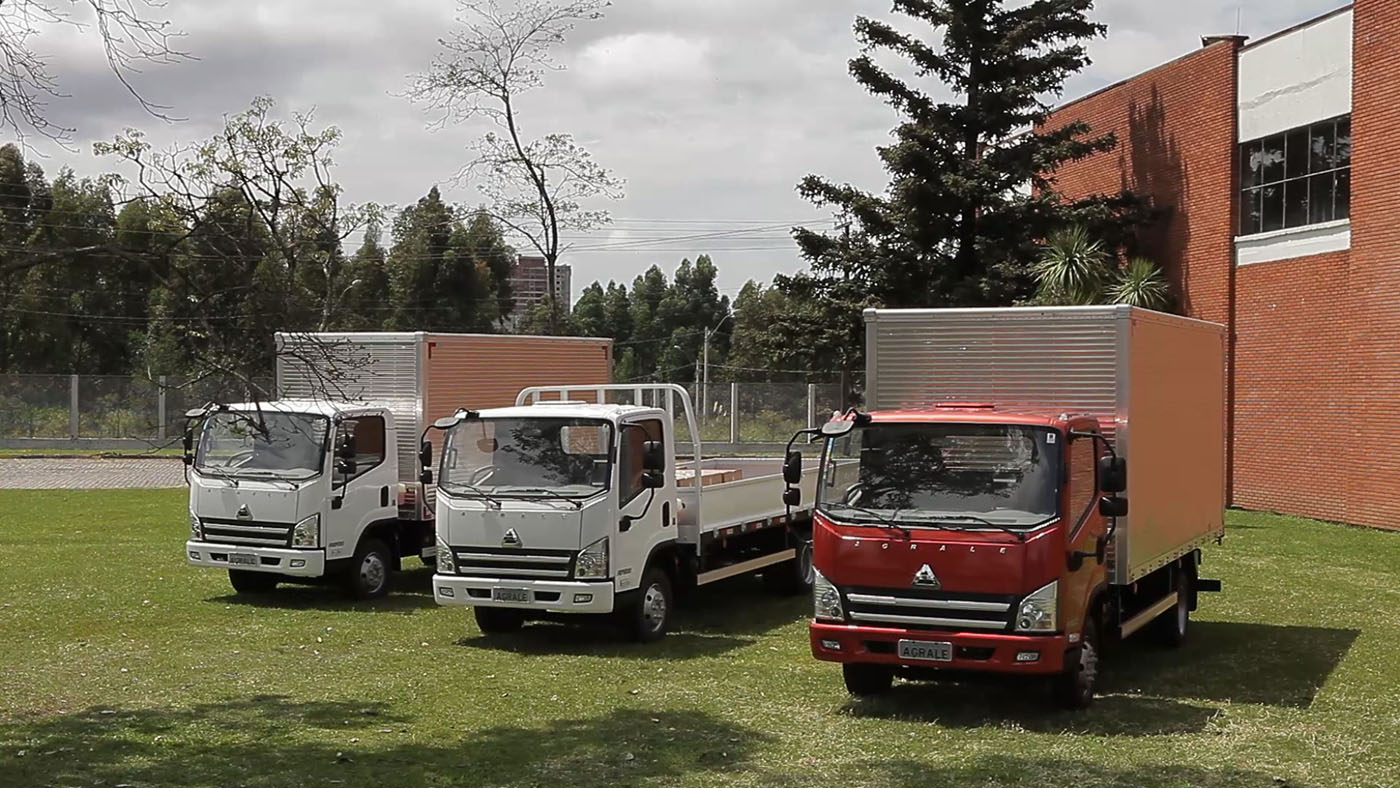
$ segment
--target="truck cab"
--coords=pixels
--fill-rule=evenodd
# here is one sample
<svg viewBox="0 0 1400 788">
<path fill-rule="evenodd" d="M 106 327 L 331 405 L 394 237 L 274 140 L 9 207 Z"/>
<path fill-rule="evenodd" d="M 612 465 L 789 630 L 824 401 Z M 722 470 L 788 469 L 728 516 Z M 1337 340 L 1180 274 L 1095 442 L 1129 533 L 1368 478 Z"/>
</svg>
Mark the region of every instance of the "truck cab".
<svg viewBox="0 0 1400 788">
<path fill-rule="evenodd" d="M 232 586 L 240 593 L 270 592 L 282 581 L 340 580 L 353 595 L 366 598 L 384 595 L 403 555 L 419 555 L 431 535 L 431 524 L 422 518 L 421 494 L 400 484 L 396 423 L 390 408 L 369 403 L 357 405 L 312 401 L 288 400 L 211 406 L 190 413 L 185 442 L 189 497 L 190 537 L 184 548 L 190 565 L 227 570 Z"/>
</svg>

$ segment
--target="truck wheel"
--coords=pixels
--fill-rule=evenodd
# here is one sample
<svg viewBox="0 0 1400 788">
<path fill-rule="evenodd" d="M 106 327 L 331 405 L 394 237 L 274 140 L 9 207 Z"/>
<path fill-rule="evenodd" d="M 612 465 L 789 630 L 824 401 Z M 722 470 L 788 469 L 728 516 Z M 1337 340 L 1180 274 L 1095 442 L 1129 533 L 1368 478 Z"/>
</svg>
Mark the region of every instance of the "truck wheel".
<svg viewBox="0 0 1400 788">
<path fill-rule="evenodd" d="M 1099 640 L 1096 622 L 1091 618 L 1085 621 L 1079 648 L 1067 653 L 1070 660 L 1061 673 L 1052 679 L 1052 687 L 1057 705 L 1067 709 L 1086 709 L 1093 701 L 1098 672 L 1099 654 Z"/>
<path fill-rule="evenodd" d="M 1189 625 L 1189 616 L 1192 604 L 1191 596 L 1194 590 L 1194 571 L 1190 565 L 1184 564 L 1175 568 L 1173 572 L 1175 581 L 1174 585 L 1178 596 L 1176 605 L 1166 611 L 1151 624 L 1154 637 L 1160 645 L 1170 648 L 1178 648 L 1186 641 Z"/>
<path fill-rule="evenodd" d="M 851 663 L 842 664 L 843 677 L 846 688 L 850 694 L 861 697 L 877 695 L 886 692 L 891 688 L 893 680 L 893 669 L 882 665 Z"/>
<path fill-rule="evenodd" d="M 490 635 L 510 634 L 519 631 L 524 625 L 524 615 L 522 611 L 507 608 L 475 607 L 473 611 L 478 628 L 484 633 Z"/>
<path fill-rule="evenodd" d="M 280 581 L 279 575 L 270 573 L 229 569 L 228 573 L 230 582 L 237 594 L 263 594 L 273 592 Z"/>
<path fill-rule="evenodd" d="M 381 540 L 372 538 L 363 540 L 359 546 L 352 560 L 347 579 L 347 584 L 350 591 L 357 599 L 371 599 L 381 597 L 387 594 L 393 565 L 392 555 L 387 545 Z"/>
<path fill-rule="evenodd" d="M 621 611 L 623 632 L 630 639 L 640 642 L 654 642 L 664 637 L 669 627 L 671 613 L 674 608 L 674 596 L 671 582 L 667 574 L 656 565 L 646 569 L 635 601 Z"/>
<path fill-rule="evenodd" d="M 813 580 L 812 546 L 810 541 L 806 541 L 797 548 L 796 559 L 766 569 L 762 577 L 767 589 L 776 593 L 793 595 L 810 592 Z"/>
</svg>

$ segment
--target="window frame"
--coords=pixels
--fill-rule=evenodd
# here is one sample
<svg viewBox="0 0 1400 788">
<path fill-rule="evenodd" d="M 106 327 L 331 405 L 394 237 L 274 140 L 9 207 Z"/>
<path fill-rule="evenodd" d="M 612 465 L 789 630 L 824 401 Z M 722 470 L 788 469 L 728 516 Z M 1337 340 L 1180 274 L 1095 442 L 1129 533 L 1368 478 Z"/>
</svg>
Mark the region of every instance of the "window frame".
<svg viewBox="0 0 1400 788">
<path fill-rule="evenodd" d="M 1352 149 L 1351 114 L 1348 113 L 1239 143 L 1236 231 L 1238 238 L 1245 239 L 1277 233 L 1328 225 L 1349 220 L 1351 213 L 1351 189 Z M 1329 127 L 1333 160 L 1337 166 L 1316 168 L 1318 158 L 1311 144 L 1319 135 L 1328 136 L 1325 132 Z M 1314 184 L 1328 182 L 1331 201 L 1329 218 L 1315 219 L 1317 209 L 1313 204 L 1313 195 L 1319 188 Z M 1290 209 L 1299 207 L 1290 203 L 1290 191 L 1300 188 L 1306 191 L 1302 203 L 1302 221 L 1290 223 Z M 1305 154 L 1290 154 L 1289 142 L 1301 136 L 1309 147 Z M 1264 154 L 1272 152 L 1271 142 L 1277 142 L 1277 162 L 1264 161 Z M 1289 164 L 1306 164 L 1306 172 L 1297 174 L 1290 171 Z M 1277 176 L 1265 177 L 1265 172 L 1276 165 L 1279 171 Z M 1269 226 L 1270 217 L 1276 214 L 1278 226 Z M 1346 139 L 1345 158 L 1342 157 L 1341 139 Z M 1250 166 L 1254 156 L 1260 156 L 1258 166 Z M 1339 199 L 1344 179 L 1346 194 Z M 1246 221 L 1252 217 L 1255 221 L 1247 228 Z M 1347 132 L 1344 138 L 1340 132 L 1345 124 Z"/>
<path fill-rule="evenodd" d="M 373 420 L 379 422 L 382 438 L 381 442 L 383 446 L 379 461 L 372 465 L 361 467 L 358 453 L 356 459 L 356 473 L 335 480 L 339 483 L 347 484 L 363 475 L 384 465 L 389 455 L 389 450 L 386 418 L 381 414 L 367 414 L 362 416 L 345 417 L 337 426 L 337 431 L 344 430 L 347 422 L 355 422 L 357 426 L 352 436 L 352 440 L 356 439 L 360 423 Z M 334 472 L 334 460 L 331 467 L 335 476 L 339 478 L 339 474 Z"/>
<path fill-rule="evenodd" d="M 637 482 L 635 491 L 629 496 L 629 477 L 633 475 L 628 468 L 630 458 L 627 442 L 631 433 L 641 434 L 643 442 L 664 440 L 664 422 L 660 417 L 651 416 L 621 423 L 618 428 L 619 437 L 616 466 L 618 470 L 617 485 L 620 507 L 626 507 L 650 489 L 640 483 L 646 468 L 639 466 L 636 476 Z"/>
</svg>

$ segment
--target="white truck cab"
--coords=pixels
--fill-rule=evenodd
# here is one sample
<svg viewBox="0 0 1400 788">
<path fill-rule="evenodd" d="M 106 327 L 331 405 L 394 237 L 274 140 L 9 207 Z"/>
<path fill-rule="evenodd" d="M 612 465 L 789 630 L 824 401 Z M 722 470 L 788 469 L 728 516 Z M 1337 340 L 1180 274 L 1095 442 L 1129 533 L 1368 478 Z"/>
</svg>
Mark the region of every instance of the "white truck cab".
<svg viewBox="0 0 1400 788">
<path fill-rule="evenodd" d="M 810 582 L 810 509 L 783 506 L 782 459 L 705 459 L 698 441 L 692 438 L 689 456 L 677 453 L 676 420 L 697 435 L 688 393 L 678 385 L 535 387 L 522 392 L 515 407 L 460 412 L 434 425 L 446 432 L 437 481 L 437 569 L 432 586 L 438 604 L 474 606 L 479 627 L 489 634 L 517 629 L 529 618 L 560 614 L 614 614 L 631 636 L 648 641 L 665 635 L 678 590 L 760 570 L 773 585 L 796 591 Z M 625 393 L 638 404 L 605 404 L 609 394 Z M 577 395 L 592 397 L 593 403 L 570 399 Z"/>
<path fill-rule="evenodd" d="M 412 503 L 418 496 L 400 484 L 395 415 L 385 406 L 289 400 L 212 406 L 186 415 L 201 424 L 197 442 L 192 431 L 187 437 L 190 531 L 186 551 L 189 564 L 228 570 L 231 583 L 238 592 L 267 592 L 285 579 L 340 578 L 355 596 L 374 597 L 387 593 L 390 573 L 399 568 L 402 556 L 420 556 L 433 528 Z"/>
</svg>

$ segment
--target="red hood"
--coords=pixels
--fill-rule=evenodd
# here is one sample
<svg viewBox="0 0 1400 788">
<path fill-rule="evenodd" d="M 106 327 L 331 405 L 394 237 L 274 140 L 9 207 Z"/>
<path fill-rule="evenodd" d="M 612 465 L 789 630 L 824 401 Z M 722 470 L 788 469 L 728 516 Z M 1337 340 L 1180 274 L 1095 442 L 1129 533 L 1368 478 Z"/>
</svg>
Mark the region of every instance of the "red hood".
<svg viewBox="0 0 1400 788">
<path fill-rule="evenodd" d="M 933 570 L 943 591 L 997 594 L 1025 594 L 1056 578 L 1054 555 L 1064 559 L 1059 527 L 1044 528 L 1021 543 L 1014 535 L 997 532 L 972 533 L 920 528 L 911 529 L 909 539 L 898 532 L 878 527 L 839 525 L 817 513 L 814 522 L 814 566 L 835 585 L 898 589 L 911 588 L 915 574 L 926 564 Z"/>
</svg>

